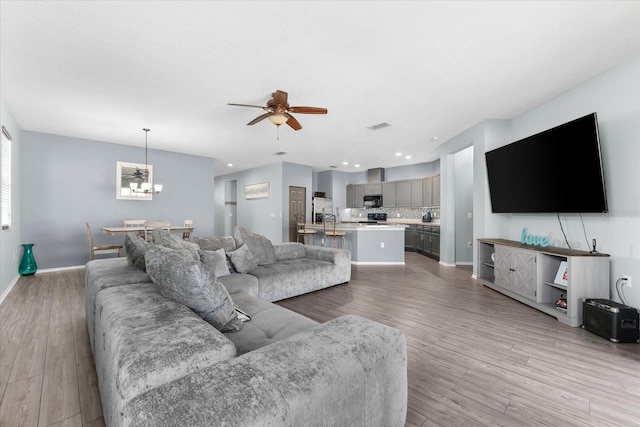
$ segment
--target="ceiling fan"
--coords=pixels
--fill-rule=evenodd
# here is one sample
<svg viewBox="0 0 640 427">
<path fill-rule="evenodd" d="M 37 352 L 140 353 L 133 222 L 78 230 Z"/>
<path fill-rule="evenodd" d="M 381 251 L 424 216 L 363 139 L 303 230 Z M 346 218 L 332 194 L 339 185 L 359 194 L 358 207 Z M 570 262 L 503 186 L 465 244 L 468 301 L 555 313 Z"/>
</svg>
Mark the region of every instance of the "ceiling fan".
<svg viewBox="0 0 640 427">
<path fill-rule="evenodd" d="M 300 106 L 290 107 L 287 101 L 288 96 L 287 92 L 278 90 L 272 93 L 272 98 L 268 100 L 267 105 L 263 106 L 243 104 L 229 103 L 227 105 L 260 108 L 267 112 L 250 121 L 247 125 L 253 125 L 267 118 L 278 127 L 285 123 L 295 130 L 300 130 L 302 127 L 295 117 L 290 113 L 303 114 L 327 114 L 327 108 Z"/>
</svg>

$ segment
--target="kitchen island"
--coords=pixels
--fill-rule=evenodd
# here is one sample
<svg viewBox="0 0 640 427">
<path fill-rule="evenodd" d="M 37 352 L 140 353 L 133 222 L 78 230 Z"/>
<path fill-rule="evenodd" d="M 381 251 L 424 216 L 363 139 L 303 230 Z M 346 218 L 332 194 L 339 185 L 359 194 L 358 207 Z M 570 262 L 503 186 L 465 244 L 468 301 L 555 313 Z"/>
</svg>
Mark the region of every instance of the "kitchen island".
<svg viewBox="0 0 640 427">
<path fill-rule="evenodd" d="M 404 265 L 405 244 L 404 239 L 405 225 L 401 224 L 340 223 L 336 225 L 336 231 L 345 232 L 346 249 L 350 251 L 352 264 L 363 265 Z M 319 223 L 305 224 L 306 229 L 317 230 L 318 234 L 315 240 L 316 245 L 331 245 L 331 238 L 325 240 L 323 224 Z M 342 243 L 339 237 L 337 243 Z"/>
</svg>

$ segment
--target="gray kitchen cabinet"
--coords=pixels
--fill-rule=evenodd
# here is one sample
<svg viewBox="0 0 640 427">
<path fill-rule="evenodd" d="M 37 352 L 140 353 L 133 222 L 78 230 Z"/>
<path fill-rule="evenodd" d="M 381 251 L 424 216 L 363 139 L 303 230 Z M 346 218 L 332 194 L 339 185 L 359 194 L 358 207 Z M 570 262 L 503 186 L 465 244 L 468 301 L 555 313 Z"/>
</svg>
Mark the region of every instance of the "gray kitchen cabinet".
<svg viewBox="0 0 640 427">
<path fill-rule="evenodd" d="M 364 184 L 351 184 L 347 185 L 346 194 L 346 198 L 347 208 L 363 208 Z"/>
<path fill-rule="evenodd" d="M 401 181 L 397 181 L 396 198 L 398 208 L 399 207 L 412 207 L 412 191 L 411 180 L 403 180 Z"/>
<path fill-rule="evenodd" d="M 431 253 L 432 257 L 438 260 L 440 259 L 440 228 L 438 227 L 432 227 L 431 232 Z"/>
<path fill-rule="evenodd" d="M 422 254 L 434 259 L 439 260 L 440 256 L 440 232 L 439 227 L 423 225 L 417 225 L 417 251 Z"/>
<path fill-rule="evenodd" d="M 441 176 L 438 174 L 439 175 L 434 175 L 432 178 L 432 195 L 431 206 L 440 206 L 441 202 L 440 185 L 440 180 Z"/>
<path fill-rule="evenodd" d="M 423 179 L 423 206 L 427 207 L 440 206 L 440 174 L 429 177 Z"/>
<path fill-rule="evenodd" d="M 394 180 L 393 182 L 382 182 L 382 197 L 383 207 L 387 208 L 390 207 L 397 207 L 396 196 L 396 192 L 397 184 Z"/>
<path fill-rule="evenodd" d="M 421 207 L 425 206 L 423 203 L 423 179 L 415 179 L 411 181 L 411 207 Z"/>
<path fill-rule="evenodd" d="M 417 249 L 417 225 L 408 225 L 405 229 L 405 251 L 415 252 Z"/>
<path fill-rule="evenodd" d="M 373 183 L 369 184 L 364 184 L 364 195 L 378 195 L 382 194 L 382 183 Z"/>
</svg>

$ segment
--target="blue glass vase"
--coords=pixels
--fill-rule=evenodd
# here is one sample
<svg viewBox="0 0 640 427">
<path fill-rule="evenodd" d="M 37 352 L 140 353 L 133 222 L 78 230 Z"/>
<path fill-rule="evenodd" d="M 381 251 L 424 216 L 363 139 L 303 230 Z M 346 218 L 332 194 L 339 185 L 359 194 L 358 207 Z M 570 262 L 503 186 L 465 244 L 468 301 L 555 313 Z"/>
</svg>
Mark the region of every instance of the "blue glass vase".
<svg viewBox="0 0 640 427">
<path fill-rule="evenodd" d="M 19 267 L 19 274 L 23 276 L 27 275 L 31 275 L 35 274 L 37 270 L 37 266 L 36 261 L 34 257 L 32 248 L 35 244 L 22 244 L 23 248 L 23 255 Z"/>
</svg>

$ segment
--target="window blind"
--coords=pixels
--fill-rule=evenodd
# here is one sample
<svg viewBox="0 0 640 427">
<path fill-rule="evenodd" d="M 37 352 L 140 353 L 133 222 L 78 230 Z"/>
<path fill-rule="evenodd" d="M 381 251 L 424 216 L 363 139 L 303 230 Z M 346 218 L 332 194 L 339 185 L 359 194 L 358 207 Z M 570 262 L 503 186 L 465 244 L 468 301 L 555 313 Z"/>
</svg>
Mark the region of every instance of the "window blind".
<svg viewBox="0 0 640 427">
<path fill-rule="evenodd" d="M 0 149 L 1 166 L 0 203 L 2 230 L 6 230 L 10 228 L 11 224 L 11 146 L 12 138 L 7 130 L 3 125 L 2 130 L 2 137 Z"/>
</svg>

